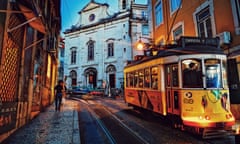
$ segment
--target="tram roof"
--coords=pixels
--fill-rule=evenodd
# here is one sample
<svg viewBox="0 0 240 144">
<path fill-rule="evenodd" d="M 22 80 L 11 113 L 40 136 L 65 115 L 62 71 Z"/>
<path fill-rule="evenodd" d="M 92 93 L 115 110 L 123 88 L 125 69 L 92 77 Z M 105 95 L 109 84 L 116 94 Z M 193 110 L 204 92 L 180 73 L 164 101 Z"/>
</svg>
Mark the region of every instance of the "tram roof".
<svg viewBox="0 0 240 144">
<path fill-rule="evenodd" d="M 205 38 L 187 37 L 181 37 L 177 44 L 173 45 L 168 45 L 162 46 L 158 48 L 152 49 L 148 49 L 144 51 L 145 55 L 142 59 L 133 61 L 129 64 L 126 66 L 129 66 L 141 63 L 153 59 L 170 56 L 183 55 L 187 55 L 206 54 L 223 54 L 224 56 L 224 52 L 220 47 L 219 42 L 219 38 Z M 157 51 L 157 54 L 153 56 L 152 53 L 153 51 Z M 146 56 L 148 52 L 151 53 L 150 56 Z"/>
</svg>

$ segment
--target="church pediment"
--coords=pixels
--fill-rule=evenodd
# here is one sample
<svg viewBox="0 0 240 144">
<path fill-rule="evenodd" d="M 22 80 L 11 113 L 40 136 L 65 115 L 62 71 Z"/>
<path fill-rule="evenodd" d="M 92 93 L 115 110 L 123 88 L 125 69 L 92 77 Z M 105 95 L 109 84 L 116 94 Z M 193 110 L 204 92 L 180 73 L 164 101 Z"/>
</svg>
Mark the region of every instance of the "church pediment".
<svg viewBox="0 0 240 144">
<path fill-rule="evenodd" d="M 100 5 L 94 3 L 90 3 L 81 11 L 85 12 L 83 11 L 88 11 L 99 7 Z"/>
<path fill-rule="evenodd" d="M 98 3 L 94 1 L 92 1 L 88 3 L 80 12 L 80 13 L 83 12 L 84 12 L 98 8 L 102 6 L 108 6 L 106 7 L 110 6 L 108 4 L 104 4 Z"/>
<path fill-rule="evenodd" d="M 80 14 L 80 18 L 79 21 L 76 26 L 85 26 L 90 25 L 96 23 L 97 23 L 103 19 L 105 19 L 109 17 L 107 10 L 109 6 L 109 5 L 105 3 L 101 4 L 103 3 L 98 3 L 93 0 L 92 0 L 78 13 Z"/>
</svg>

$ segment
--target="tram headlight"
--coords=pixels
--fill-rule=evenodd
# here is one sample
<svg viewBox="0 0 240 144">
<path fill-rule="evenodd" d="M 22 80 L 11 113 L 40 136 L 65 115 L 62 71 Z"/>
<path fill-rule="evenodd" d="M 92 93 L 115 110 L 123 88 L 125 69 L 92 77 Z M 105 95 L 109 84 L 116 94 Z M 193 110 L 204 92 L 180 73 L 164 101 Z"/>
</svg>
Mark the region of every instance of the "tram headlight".
<svg viewBox="0 0 240 144">
<path fill-rule="evenodd" d="M 206 116 L 199 116 L 199 119 L 202 120 L 210 120 L 212 118 L 208 115 L 204 115 Z"/>
<path fill-rule="evenodd" d="M 231 119 L 233 117 L 232 114 L 226 114 L 226 117 L 227 119 Z"/>
<path fill-rule="evenodd" d="M 205 120 L 210 120 L 210 116 L 206 115 L 205 118 Z"/>
</svg>

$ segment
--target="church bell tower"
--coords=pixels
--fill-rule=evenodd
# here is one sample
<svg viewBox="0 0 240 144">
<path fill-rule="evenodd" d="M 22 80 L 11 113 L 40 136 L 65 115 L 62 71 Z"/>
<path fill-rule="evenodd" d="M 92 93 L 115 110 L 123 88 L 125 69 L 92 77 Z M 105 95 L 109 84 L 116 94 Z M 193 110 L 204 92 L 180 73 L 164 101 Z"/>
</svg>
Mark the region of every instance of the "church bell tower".
<svg viewBox="0 0 240 144">
<path fill-rule="evenodd" d="M 121 12 L 125 11 L 130 10 L 131 4 L 135 2 L 135 0 L 118 0 L 118 5 L 120 13 Z"/>
</svg>

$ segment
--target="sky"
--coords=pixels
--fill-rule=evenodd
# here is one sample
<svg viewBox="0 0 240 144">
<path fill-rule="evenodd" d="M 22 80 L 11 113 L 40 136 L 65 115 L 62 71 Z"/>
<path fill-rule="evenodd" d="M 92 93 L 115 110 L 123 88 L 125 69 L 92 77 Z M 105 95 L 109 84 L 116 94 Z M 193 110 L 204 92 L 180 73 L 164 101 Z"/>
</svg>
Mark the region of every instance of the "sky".
<svg viewBox="0 0 240 144">
<path fill-rule="evenodd" d="M 67 29 L 71 28 L 71 26 L 76 24 L 79 18 L 79 16 L 78 12 L 90 2 L 90 0 L 61 0 L 61 8 L 62 24 L 61 35 L 64 36 L 63 32 Z M 96 2 L 103 3 L 108 3 L 110 7 L 109 7 L 108 11 L 112 13 L 117 11 L 118 5 L 118 0 L 95 0 Z M 146 4 L 147 2 L 147 0 L 135 0 L 136 3 L 142 4 Z"/>
</svg>

